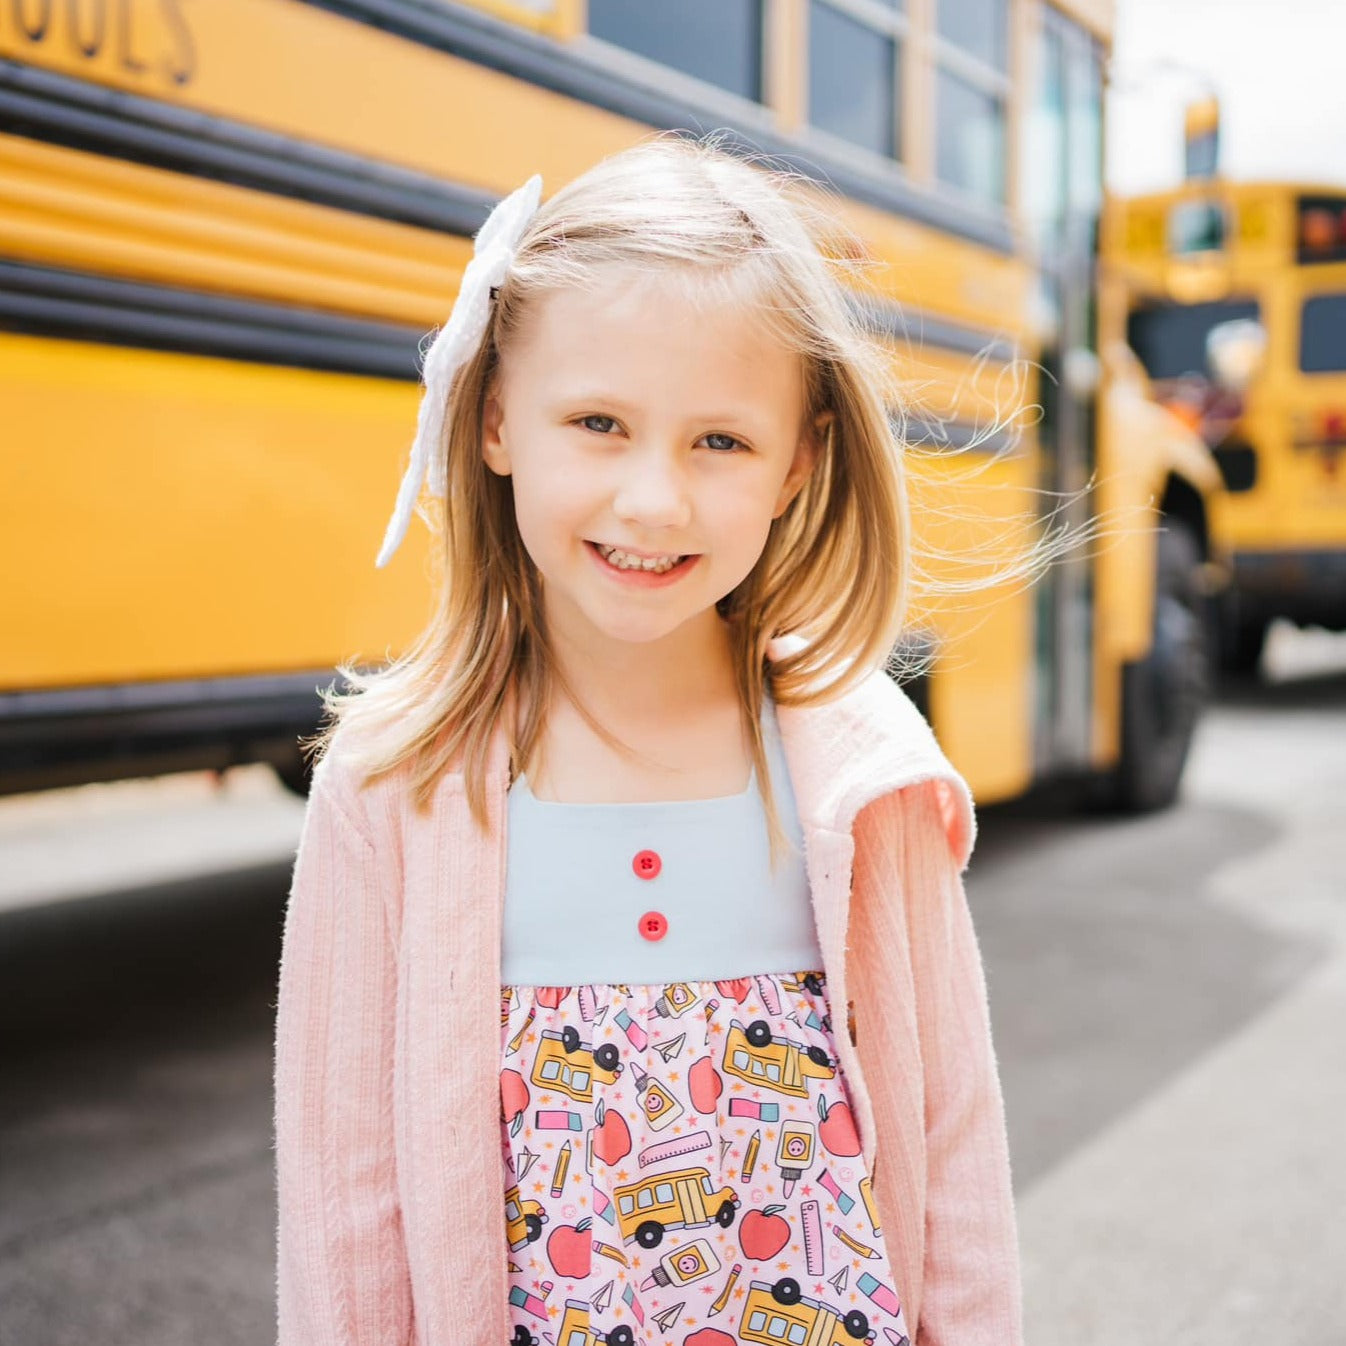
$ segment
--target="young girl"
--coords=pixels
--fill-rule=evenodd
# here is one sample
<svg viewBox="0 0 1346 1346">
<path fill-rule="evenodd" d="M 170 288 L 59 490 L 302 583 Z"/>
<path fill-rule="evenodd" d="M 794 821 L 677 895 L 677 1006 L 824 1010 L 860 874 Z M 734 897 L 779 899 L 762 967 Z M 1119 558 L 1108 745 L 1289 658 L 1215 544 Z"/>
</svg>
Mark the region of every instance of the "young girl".
<svg viewBox="0 0 1346 1346">
<path fill-rule="evenodd" d="M 867 339 L 801 187 L 701 144 L 658 138 L 600 164 L 540 206 L 537 179 L 502 203 L 480 233 L 452 318 L 427 356 L 422 422 L 380 564 L 398 545 L 426 474 L 441 507 L 444 589 L 434 620 L 404 657 L 328 702 L 337 716 L 316 769 L 286 919 L 275 1055 L 281 1346 L 487 1343 L 732 1345 L 736 1343 L 1019 1343 L 1018 1265 L 1005 1133 L 980 962 L 960 878 L 974 838 L 970 794 L 883 665 L 901 627 L 910 560 L 905 500 L 882 352 Z"/>
</svg>

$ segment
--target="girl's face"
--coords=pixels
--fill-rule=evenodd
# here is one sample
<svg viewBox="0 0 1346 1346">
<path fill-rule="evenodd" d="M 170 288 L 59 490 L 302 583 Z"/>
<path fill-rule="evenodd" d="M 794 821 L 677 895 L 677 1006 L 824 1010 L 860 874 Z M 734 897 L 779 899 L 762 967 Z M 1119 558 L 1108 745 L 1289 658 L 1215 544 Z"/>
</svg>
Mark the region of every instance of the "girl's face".
<svg viewBox="0 0 1346 1346">
<path fill-rule="evenodd" d="M 691 623 L 716 621 L 714 604 L 746 578 L 762 552 L 771 522 L 783 512 L 814 466 L 817 432 L 804 425 L 803 363 L 740 308 L 695 304 L 674 284 L 616 269 L 592 288 L 557 291 L 537 303 L 503 356 L 499 379 L 487 398 L 483 420 L 483 453 L 490 470 L 512 477 L 517 522 L 523 543 L 541 576 L 549 628 L 593 646 L 595 636 L 634 644 L 658 641 Z"/>
</svg>

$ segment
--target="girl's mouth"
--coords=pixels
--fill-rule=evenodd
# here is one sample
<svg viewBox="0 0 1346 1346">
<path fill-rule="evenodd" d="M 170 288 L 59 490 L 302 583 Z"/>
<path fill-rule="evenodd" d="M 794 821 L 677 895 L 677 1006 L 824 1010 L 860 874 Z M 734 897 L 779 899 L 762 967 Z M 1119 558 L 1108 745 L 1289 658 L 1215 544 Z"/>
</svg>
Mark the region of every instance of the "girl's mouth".
<svg viewBox="0 0 1346 1346">
<path fill-rule="evenodd" d="M 698 558 L 698 554 L 667 554 L 656 556 L 644 556 L 609 545 L 588 541 L 586 545 L 605 570 L 633 580 L 655 581 L 673 577 L 687 570 Z"/>
</svg>

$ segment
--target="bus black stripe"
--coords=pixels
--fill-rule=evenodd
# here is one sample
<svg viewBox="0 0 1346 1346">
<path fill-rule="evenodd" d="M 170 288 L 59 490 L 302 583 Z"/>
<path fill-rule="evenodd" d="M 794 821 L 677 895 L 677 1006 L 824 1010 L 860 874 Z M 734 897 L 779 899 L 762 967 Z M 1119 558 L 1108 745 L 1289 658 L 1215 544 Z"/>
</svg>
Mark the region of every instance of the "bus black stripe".
<svg viewBox="0 0 1346 1346">
<path fill-rule="evenodd" d="M 35 335 L 220 357 L 260 363 L 413 381 L 419 379 L 419 345 L 424 333 L 411 327 L 261 301 L 234 299 L 203 291 L 121 280 L 95 274 L 0 261 L 0 328 Z"/>
<path fill-rule="evenodd" d="M 356 155 L 309 143 L 168 103 L 108 89 L 50 71 L 0 61 L 0 126 L 7 132 L 65 146 L 433 230 L 468 236 L 476 233 L 497 199 L 490 193 Z"/>
</svg>

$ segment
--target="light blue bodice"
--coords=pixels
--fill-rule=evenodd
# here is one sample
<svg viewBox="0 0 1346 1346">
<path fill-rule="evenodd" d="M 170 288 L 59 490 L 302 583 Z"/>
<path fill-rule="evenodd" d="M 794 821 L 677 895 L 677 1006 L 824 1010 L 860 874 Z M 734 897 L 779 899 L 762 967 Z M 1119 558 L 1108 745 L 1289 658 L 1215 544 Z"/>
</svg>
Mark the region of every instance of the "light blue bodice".
<svg viewBox="0 0 1346 1346">
<path fill-rule="evenodd" d="M 790 846 L 772 871 L 765 811 L 755 772 L 743 793 L 710 799 L 648 803 L 575 804 L 538 800 L 520 777 L 508 796 L 508 846 L 502 948 L 501 983 L 518 985 L 647 984 L 736 978 L 758 974 L 822 968 L 803 858 L 802 833 L 773 709 L 768 705 L 762 723 L 777 811 Z M 659 913 L 668 927 L 661 938 L 649 939 L 641 931 L 641 917 Z M 639 878 L 633 863 L 643 851 L 658 856 L 657 876 Z"/>
</svg>

